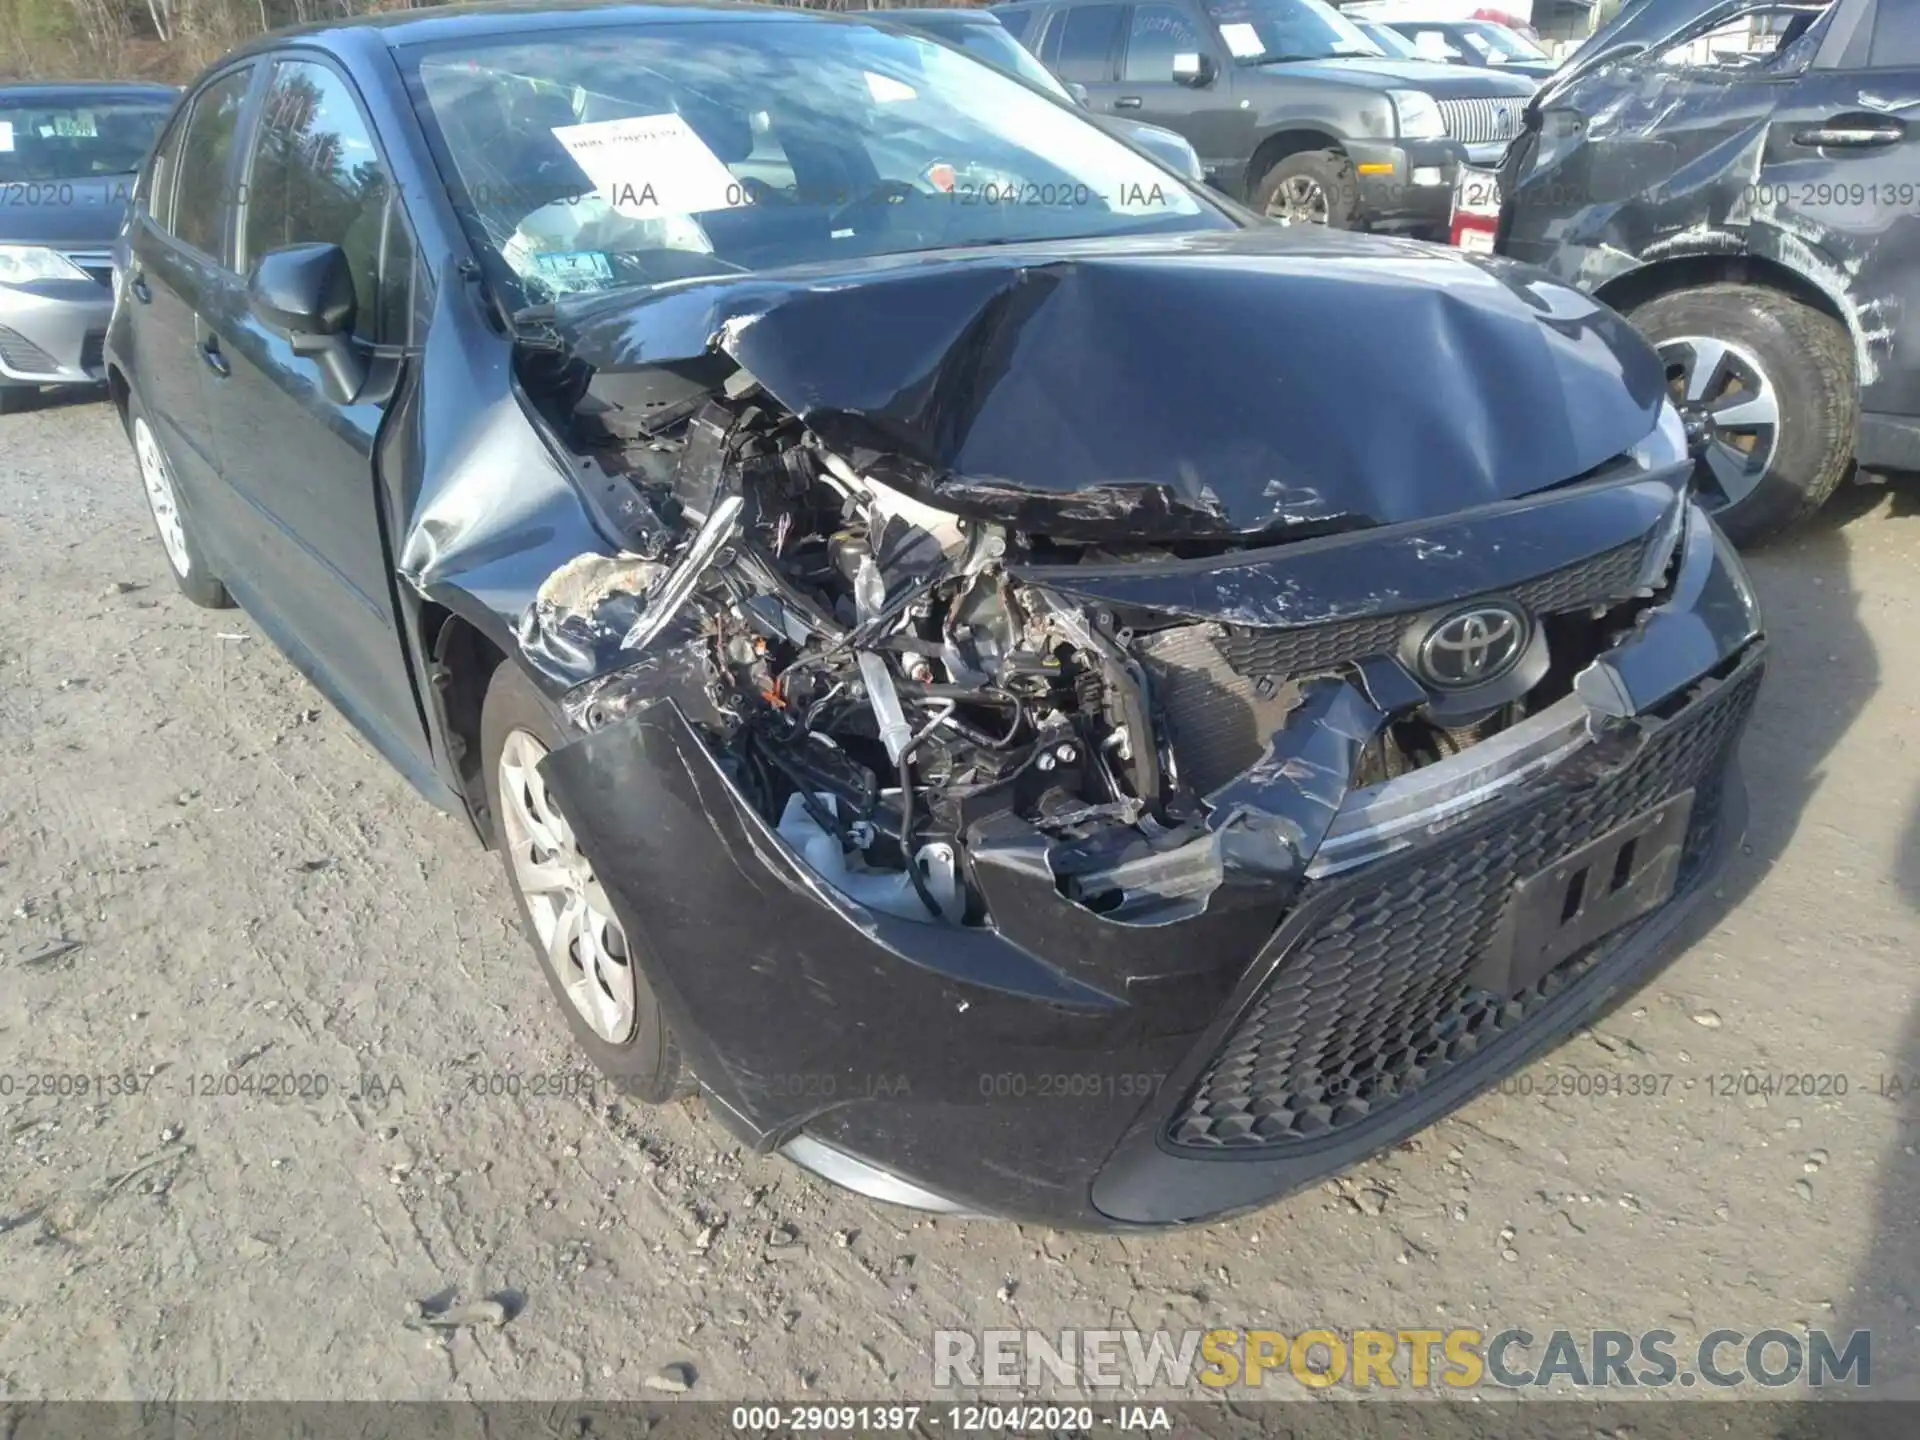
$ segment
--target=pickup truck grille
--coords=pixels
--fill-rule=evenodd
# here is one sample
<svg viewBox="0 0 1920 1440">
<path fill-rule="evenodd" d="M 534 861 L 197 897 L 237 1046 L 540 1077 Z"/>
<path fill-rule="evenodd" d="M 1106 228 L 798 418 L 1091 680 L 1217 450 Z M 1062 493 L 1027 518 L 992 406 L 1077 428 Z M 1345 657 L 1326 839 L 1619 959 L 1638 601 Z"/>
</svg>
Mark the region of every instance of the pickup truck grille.
<svg viewBox="0 0 1920 1440">
<path fill-rule="evenodd" d="M 1440 99 L 1438 104 L 1450 137 L 1465 144 L 1509 141 L 1519 134 L 1525 100 L 1520 98 L 1473 98 L 1469 99 Z"/>
</svg>

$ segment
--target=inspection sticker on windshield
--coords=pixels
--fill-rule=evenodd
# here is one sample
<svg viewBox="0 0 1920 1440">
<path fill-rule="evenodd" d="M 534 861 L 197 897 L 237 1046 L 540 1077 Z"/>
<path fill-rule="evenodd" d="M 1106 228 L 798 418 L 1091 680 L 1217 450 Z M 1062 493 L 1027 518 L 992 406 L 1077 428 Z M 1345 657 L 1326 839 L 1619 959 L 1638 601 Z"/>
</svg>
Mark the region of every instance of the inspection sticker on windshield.
<svg viewBox="0 0 1920 1440">
<path fill-rule="evenodd" d="M 612 279 L 612 266 L 607 254 L 598 251 L 541 252 L 532 257 L 536 272 L 555 289 L 594 288 Z"/>
<path fill-rule="evenodd" d="M 12 122 L 8 121 L 0 121 L 0 153 L 11 152 L 15 150 L 14 129 Z"/>
<path fill-rule="evenodd" d="M 1249 23 L 1229 23 L 1220 25 L 1220 35 L 1235 58 L 1254 58 L 1265 54 L 1265 47 L 1255 26 Z"/>
<path fill-rule="evenodd" d="M 679 114 L 668 113 L 554 128 L 551 133 L 568 150 L 616 212 L 636 219 L 740 207 L 748 203 L 743 188 Z"/>
</svg>

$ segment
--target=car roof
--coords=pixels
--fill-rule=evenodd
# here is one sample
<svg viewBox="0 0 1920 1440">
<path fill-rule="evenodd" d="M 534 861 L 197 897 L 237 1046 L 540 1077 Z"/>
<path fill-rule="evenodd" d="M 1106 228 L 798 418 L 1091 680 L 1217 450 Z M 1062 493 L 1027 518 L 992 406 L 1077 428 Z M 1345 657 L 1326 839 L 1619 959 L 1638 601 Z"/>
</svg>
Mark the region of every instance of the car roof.
<svg viewBox="0 0 1920 1440">
<path fill-rule="evenodd" d="M 291 43 L 316 44 L 324 48 L 352 49 L 370 38 L 391 48 L 471 36 L 496 36 L 613 24 L 664 25 L 722 18 L 770 23 L 841 23 L 846 17 L 838 13 L 718 0 L 547 0 L 485 0 L 475 3 L 373 13 L 344 20 L 325 20 L 278 30 L 257 37 L 231 51 L 228 59 L 274 51 Z"/>
<path fill-rule="evenodd" d="M 916 7 L 910 8 L 870 9 L 840 12 L 848 16 L 870 19 L 899 20 L 911 25 L 925 22 L 999 26 L 999 22 L 990 9 L 953 7 Z"/>
<path fill-rule="evenodd" d="M 137 98 L 171 99 L 178 95 L 178 87 L 155 82 L 107 81 L 65 81 L 61 82 L 38 82 L 27 84 L 0 84 L 0 99 L 26 99 L 83 94 L 101 97 L 114 96 Z"/>
</svg>

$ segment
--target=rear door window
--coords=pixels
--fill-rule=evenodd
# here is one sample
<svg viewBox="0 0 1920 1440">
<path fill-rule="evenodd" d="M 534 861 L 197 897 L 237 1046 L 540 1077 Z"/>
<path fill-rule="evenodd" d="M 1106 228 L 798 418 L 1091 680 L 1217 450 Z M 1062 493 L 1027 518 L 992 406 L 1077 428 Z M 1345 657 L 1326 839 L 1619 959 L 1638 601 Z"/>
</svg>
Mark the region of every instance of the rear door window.
<svg viewBox="0 0 1920 1440">
<path fill-rule="evenodd" d="M 231 195 L 230 167 L 235 135 L 252 74 L 252 67 L 244 67 L 216 78 L 197 96 L 186 128 L 168 228 L 179 240 L 216 259 L 223 258 L 226 223 Z"/>
<path fill-rule="evenodd" d="M 1086 83 L 1110 82 L 1113 77 L 1113 57 L 1119 40 L 1123 6 L 1100 4 L 1072 8 L 1055 27 L 1059 37 L 1054 69 L 1061 79 Z"/>
<path fill-rule="evenodd" d="M 392 187 L 369 126 L 345 80 L 328 67 L 311 61 L 278 61 L 267 89 L 247 179 L 241 267 L 250 266 L 269 251 L 293 245 L 318 243 L 338 245 L 346 255 L 354 281 L 356 302 L 355 334 L 366 340 L 379 338 L 381 259 Z"/>
</svg>

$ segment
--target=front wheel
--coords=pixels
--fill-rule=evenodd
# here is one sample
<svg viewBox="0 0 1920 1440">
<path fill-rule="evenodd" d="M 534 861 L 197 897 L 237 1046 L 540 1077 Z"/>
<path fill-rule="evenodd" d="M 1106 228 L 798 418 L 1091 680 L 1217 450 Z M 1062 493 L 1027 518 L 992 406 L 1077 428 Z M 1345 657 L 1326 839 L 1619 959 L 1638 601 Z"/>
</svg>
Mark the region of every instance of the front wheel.
<svg viewBox="0 0 1920 1440">
<path fill-rule="evenodd" d="M 1299 152 L 1282 158 L 1268 170 L 1255 187 L 1255 207 L 1272 220 L 1288 225 L 1319 225 L 1339 229 L 1354 228 L 1359 211 L 1357 179 L 1350 159 L 1337 150 Z"/>
<path fill-rule="evenodd" d="M 576 736 L 510 659 L 495 670 L 482 709 L 481 748 L 494 835 L 525 931 L 573 1035 L 595 1065 L 625 1093 L 643 1102 L 660 1103 L 677 1093 L 681 1068 L 676 1042 L 591 862 L 582 852 L 565 813 L 537 770 L 541 759 Z"/>
<path fill-rule="evenodd" d="M 1669 388 L 1699 457 L 1696 478 L 1698 498 L 1737 546 L 1750 547 L 1780 535 L 1811 515 L 1827 500 L 1849 470 L 1859 409 L 1854 348 L 1843 324 L 1775 289 L 1727 282 L 1662 295 L 1633 310 L 1630 319 L 1655 346 L 1665 364 Z"/>
</svg>

